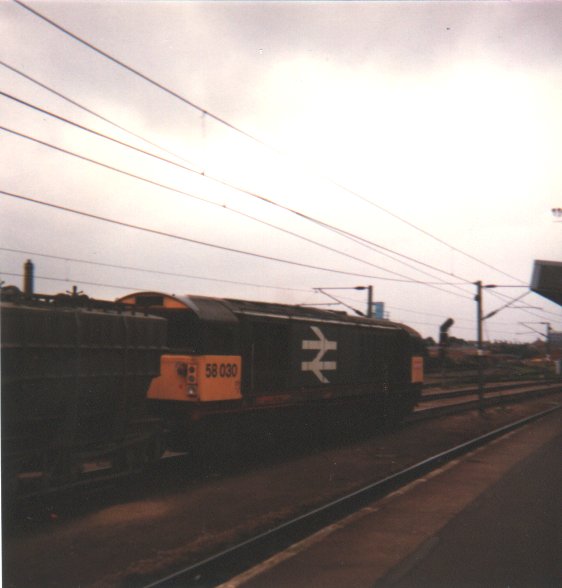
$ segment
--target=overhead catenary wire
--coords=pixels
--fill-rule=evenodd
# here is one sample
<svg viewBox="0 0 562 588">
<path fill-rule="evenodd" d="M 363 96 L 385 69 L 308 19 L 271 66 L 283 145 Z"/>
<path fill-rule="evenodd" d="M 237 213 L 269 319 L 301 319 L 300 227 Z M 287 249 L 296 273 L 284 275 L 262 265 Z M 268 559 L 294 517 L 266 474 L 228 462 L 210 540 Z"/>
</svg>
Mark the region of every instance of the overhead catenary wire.
<svg viewBox="0 0 562 588">
<path fill-rule="evenodd" d="M 189 172 L 198 174 L 207 177 L 202 173 L 195 169 L 137 147 L 126 142 L 115 138 L 85 126 L 53 112 L 40 107 L 8 93 L 0 90 L 0 95 L 11 100 L 36 111 L 49 116 L 67 124 L 71 125 L 79 129 L 133 150 L 144 155 L 149 156 L 158 160 L 177 167 Z M 140 135 L 134 135 L 139 139 L 144 140 Z"/>
<path fill-rule="evenodd" d="M 536 293 L 530 289 L 530 285 L 526 284 L 521 286 L 503 285 L 498 286 L 496 285 L 484 286 L 485 291 L 490 295 L 502 301 L 507 301 L 511 304 L 519 299 L 496 290 L 496 288 L 515 287 L 528 287 L 529 291 L 524 294 Z M 562 317 L 561 313 L 554 313 L 541 308 L 537 308 L 541 313 L 556 317 L 559 321 Z M 528 308 L 517 308 L 517 309 L 537 318 L 545 318 Z"/>
<path fill-rule="evenodd" d="M 195 170 L 191 168 L 154 154 L 84 126 L 71 120 L 39 107 L 0 90 L 0 95 L 12 100 L 18 103 L 97 136 L 138 152 L 144 155 L 152 157 L 190 172 L 195 173 L 205 178 L 279 208 L 324 228 L 356 243 L 402 264 L 420 273 L 433 278 L 446 285 L 445 281 L 390 254 L 402 257 L 420 265 L 448 275 L 452 275 L 447 271 L 376 243 L 347 231 L 324 222 L 258 194 L 244 189 L 222 180 Z M 247 217 L 276 229 L 308 241 L 337 253 L 341 254 L 383 270 L 405 277 L 404 275 L 368 262 L 323 244 L 261 220 L 242 212 Z M 469 284 L 473 283 L 470 280 L 457 276 L 453 276 Z M 217 206 L 226 207 L 200 198 L 210 204 Z M 466 294 L 457 284 L 452 286 Z M 86 158 L 90 162 L 99 164 L 99 162 Z M 230 207 L 231 212 L 241 213 Z M 79 156 L 72 152 L 64 151 L 69 154 Z M 194 195 L 181 192 L 191 197 L 195 197 Z M 116 171 L 121 171 L 114 168 L 110 168 Z M 35 140 L 28 136 L 24 137 Z M 48 144 L 53 148 L 57 147 Z"/>
<path fill-rule="evenodd" d="M 141 153 L 182 168 L 190 172 L 197 173 L 202 173 L 167 159 L 138 148 L 129 144 L 98 132 L 82 125 L 13 96 L 4 92 L 0 91 L 0 95 L 13 100 L 21 104 L 65 122 L 85 131 L 114 142 L 118 144 L 135 150 Z M 378 244 L 374 243 L 345 231 L 339 228 L 328 225 L 311 217 L 304 215 L 307 219 L 347 237 L 359 243 L 362 243 L 372 247 L 376 251 L 415 270 L 431 277 L 436 277 L 426 272 L 414 267 L 388 254 L 379 252 L 377 248 L 381 248 L 387 251 L 393 251 Z M 303 216 L 302 214 L 280 205 L 266 198 L 219 180 L 215 180 L 220 183 L 269 203 L 273 204 L 298 215 Z M 435 269 L 444 273 L 448 273 L 440 269 L 400 253 L 396 252 L 395 253 L 422 265 Z M 313 242 L 321 246 L 323 245 L 317 242 Z M 464 281 L 470 283 L 468 279 Z"/>
<path fill-rule="evenodd" d="M 433 284 L 429 282 L 423 282 L 418 280 L 414 282 L 416 283 L 423 284 L 428 286 L 435 287 L 438 285 L 434 284 Z M 533 316 L 537 317 L 540 316 L 535 313 L 527 313 Z M 454 293 L 444 290 L 442 291 L 444 291 L 447 293 L 453 294 Z M 446 284 L 452 286 L 456 286 L 456 284 Z M 381 268 L 386 270 L 384 271 L 391 271 L 384 268 Z M 11 130 L 9 129 L 4 129 L 9 131 Z M 413 281 L 410 279 L 406 281 Z M 494 294 L 499 295 L 499 294 L 494 293 Z M 78 156 L 78 155 L 76 156 L 81 157 L 83 156 Z M 119 171 L 123 171 L 121 170 L 116 170 Z M 127 172 L 122 172 L 125 173 L 129 173 Z M 442 290 L 442 288 L 437 288 L 440 289 Z M 36 140 L 34 139 L 32 138 L 32 140 Z M 95 162 L 93 163 L 97 163 L 99 162 Z M 396 272 L 392 272 L 390 273 L 394 273 Z M 52 146 L 55 148 L 57 147 Z M 16 134 L 18 134 L 17 131 Z M 504 298 L 506 298 L 505 295 Z M 72 154 L 75 155 L 77 154 Z M 100 164 L 103 165 L 105 164 Z M 365 260 L 360 260 L 363 261 Z M 377 267 L 379 266 L 374 266 Z M 382 278 L 377 278 L 380 279 Z M 401 280 L 396 280 L 399 281 Z"/>
<path fill-rule="evenodd" d="M 243 212 L 221 204 L 210 201 L 202 197 L 166 185 L 98 161 L 54 145 L 31 136 L 0 125 L 0 129 L 19 137 L 32 141 L 55 150 L 95 164 L 110 170 L 123 174 L 127 176 L 173 192 L 187 196 L 203 202 L 229 211 L 291 235 L 297 237 L 331 251 L 391 274 L 401 276 L 404 280 L 395 280 L 393 281 L 413 282 L 431 287 L 452 295 L 466 298 L 466 297 L 451 291 L 445 290 L 440 286 L 447 285 L 459 285 L 445 283 L 441 281 L 434 283 L 419 280 L 415 280 L 397 272 L 372 263 L 365 260 L 326 245 L 317 242 L 307 237 L 298 234 Z M 386 279 L 378 277 L 377 279 Z"/>
<path fill-rule="evenodd" d="M 418 310 L 409 309 L 392 305 L 385 304 L 385 308 L 391 310 L 396 310 L 422 316 L 434 316 L 443 319 L 445 314 L 440 314 Z M 455 324 L 455 328 L 460 328 L 458 324 L 459 321 L 463 322 L 474 323 L 474 319 L 454 316 Z M 495 325 L 511 325 L 511 322 L 499 321 L 492 317 L 486 320 Z M 340 295 L 341 298 L 357 303 L 357 299 L 346 296 Z M 553 320 L 550 322 L 562 324 L 562 316 L 559 315 L 555 315 L 559 321 Z M 525 311 L 528 309 L 513 307 L 512 310 L 518 310 Z M 462 327 L 466 329 L 468 327 Z"/>
<path fill-rule="evenodd" d="M 385 308 L 392 310 L 397 310 L 401 312 L 405 312 L 417 315 L 438 317 L 442 319 L 445 317 L 444 313 L 439 314 L 437 313 L 427 312 L 419 310 L 414 310 L 402 307 L 398 307 L 393 305 L 385 305 Z M 454 316 L 455 324 L 455 328 L 458 328 L 458 323 L 461 322 L 469 323 L 473 324 L 475 319 L 471 318 L 458 317 Z M 513 323 L 507 322 L 501 322 L 493 321 L 497 324 L 503 324 L 508 325 Z"/>
<path fill-rule="evenodd" d="M 416 271 L 428 276 L 436 278 L 433 275 L 414 267 L 400 259 L 397 259 L 387 253 L 383 253 L 380 249 L 385 251 L 394 253 L 399 256 L 448 275 L 455 275 L 451 273 L 401 253 L 397 252 L 385 247 L 318 220 L 287 207 L 281 205 L 262 196 L 208 175 L 179 164 L 137 148 L 133 146 L 105 135 L 62 117 L 19 99 L 5 93 L 1 93 L 6 97 L 13 99 L 29 107 L 33 108 L 77 127 L 138 151 L 146 155 L 153 156 L 161 160 L 178 166 L 190 172 L 205 176 L 207 178 L 273 205 L 281 208 L 344 236 L 356 242 L 364 245 L 374 250 L 378 253 L 386 256 Z M 5 64 L 0 62 L 7 67 L 44 87 L 44 85 L 34 80 L 22 72 Z M 472 283 L 469 279 L 459 278 L 464 280 L 467 284 Z M 55 91 L 57 95 L 67 99 L 66 97 Z M 124 129 L 111 121 L 110 122 L 119 128 Z M 454 285 L 455 288 L 465 292 L 456 285 Z M 68 99 L 71 103 L 76 104 L 73 100 Z M 140 136 L 132 133 L 135 137 Z M 88 108 L 84 110 L 91 112 Z"/>
<path fill-rule="evenodd" d="M 20 0 L 12 0 L 17 4 L 71 38 L 122 68 L 139 77 L 148 83 L 154 86 L 230 129 L 271 150 L 286 157 L 287 155 L 257 137 L 219 116 L 200 106 L 191 100 L 174 91 L 145 74 L 99 48 L 26 4 Z M 442 239 L 384 207 L 376 203 L 355 191 L 330 178 L 325 178 L 335 186 L 361 200 L 367 204 L 374 207 L 458 253 L 508 277 L 518 282 L 525 283 L 524 281 L 448 243 Z"/>
<path fill-rule="evenodd" d="M 159 230 L 141 226 L 78 210 L 29 197 L 12 193 L 4 190 L 0 190 L 0 194 L 5 196 L 40 205 L 65 212 L 108 223 L 164 237 L 178 240 L 229 252 L 300 267 L 342 275 L 388 281 L 406 283 L 428 285 L 420 281 L 383 277 L 321 266 L 265 255 L 195 239 Z"/>
<path fill-rule="evenodd" d="M 4 127 L 3 129 L 14 134 L 22 136 L 38 142 L 45 145 L 64 152 L 86 160 L 91 162 L 96 163 L 105 167 L 109 167 L 110 169 L 114 169 L 114 171 L 118 171 L 127 175 L 153 183 L 160 185 L 154 182 L 129 173 L 122 170 L 117 169 L 102 163 L 91 160 L 82 156 L 73 153 L 49 144 L 38 140 L 34 138 L 24 135 L 10 129 Z M 456 295 L 456 293 L 451 292 L 438 287 L 437 284 L 433 284 L 429 282 L 423 282 L 419 280 L 413 280 L 409 279 L 403 281 L 413 281 L 417 283 L 436 288 L 450 294 Z M 265 222 L 260 219 L 254 219 L 254 217 L 248 217 L 253 219 L 275 228 L 278 228 L 283 231 L 289 232 L 285 230 Z M 394 274 L 401 275 L 394 272 L 385 268 L 379 268 L 381 267 L 374 264 L 368 264 L 383 270 Z M 323 245 L 308 239 L 308 238 L 298 235 L 294 235 L 309 241 L 310 241 L 321 246 L 328 247 Z M 531 313 L 527 311 L 527 314 L 540 318 L 543 318 L 535 313 Z M 197 196 L 179 191 L 179 192 L 190 196 L 194 198 L 199 198 Z M 178 191 L 173 188 L 167 187 L 163 185 L 161 186 L 175 191 Z M 501 295 L 504 299 L 513 300 L 504 295 Z M 445 285 L 457 286 L 457 284 L 451 283 Z M 500 296 L 499 293 L 492 292 L 495 296 Z M 205 202 L 209 203 L 206 199 L 201 199 Z M 239 212 L 232 209 L 228 209 L 234 212 Z M 216 205 L 222 208 L 225 206 L 220 205 Z M 248 216 L 243 213 L 238 213 L 243 215 Z M 376 279 L 384 279 L 380 277 Z M 293 234 L 292 231 L 288 233 Z M 339 254 L 340 252 L 338 249 L 337 251 Z M 464 296 L 465 299 L 469 297 Z M 360 261 L 365 262 L 361 259 Z M 394 280 L 397 281 L 402 281 L 400 280 Z M 443 283 L 442 281 L 438 283 Z M 217 203 L 211 203 L 216 204 Z M 334 229 L 337 230 L 339 229 Z"/>
<path fill-rule="evenodd" d="M 511 305 L 525 297 L 529 294 L 530 294 L 530 291 L 527 291 L 516 298 L 512 300 L 511 300 L 499 308 L 496 309 L 488 313 L 484 316 L 483 315 L 483 320 L 490 318 L 502 310 L 507 308 L 511 306 Z"/>
<path fill-rule="evenodd" d="M 17 4 L 30 12 L 50 25 L 117 65 L 123 68 L 170 95 L 212 119 L 258 143 L 265 147 L 272 149 L 269 145 L 238 127 L 215 114 L 205 109 L 194 102 L 184 97 L 149 77 L 138 70 L 126 64 L 122 61 L 116 58 L 63 27 L 51 19 L 19 0 L 12 0 Z"/>
<path fill-rule="evenodd" d="M 35 278 L 49 281 L 71 283 L 78 285 L 84 285 L 111 288 L 135 292 L 144 291 L 152 291 L 155 289 L 142 286 L 136 286 L 104 283 L 100 282 L 88 281 L 73 277 L 58 278 L 53 276 L 40 275 L 36 274 Z M 263 285 L 226 280 L 192 276 L 194 279 L 209 280 L 226 283 L 256 287 L 305 292 L 310 290 L 302 289 Z M 0 275 L 16 277 L 24 277 L 25 274 L 18 272 L 12 272 L 0 271 Z"/>
<path fill-rule="evenodd" d="M 161 145 L 142 136 L 128 128 L 101 114 L 58 91 L 10 64 L 0 59 L 0 65 L 19 75 L 76 107 L 106 123 L 160 150 L 169 154 L 183 162 L 193 165 L 195 164 L 181 155 Z M 197 173 L 201 173 L 199 170 Z"/>
<path fill-rule="evenodd" d="M 435 277 L 434 275 L 413 266 L 400 259 L 396 259 L 395 255 L 402 257 L 420 265 L 448 275 L 457 279 L 462 280 L 462 284 L 454 284 L 454 287 L 466 293 L 464 289 L 461 290 L 460 286 L 471 285 L 472 281 L 459 275 L 448 272 L 430 264 L 423 262 L 412 257 L 399 252 L 394 251 L 390 249 L 363 237 L 358 236 L 339 228 L 329 225 L 325 226 L 336 233 L 345 236 L 353 241 L 366 247 L 378 253 L 402 264 L 416 271 L 428 276 Z"/>
<path fill-rule="evenodd" d="M 241 192 L 283 209 L 324 227 L 370 248 L 378 253 L 430 277 L 436 277 L 412 266 L 386 252 L 392 252 L 399 256 L 449 276 L 455 276 L 455 274 L 431 265 L 363 238 L 351 234 L 341 229 L 329 225 L 278 203 L 209 174 L 204 172 L 180 165 L 184 169 L 213 181 Z M 11 70 L 77 107 L 126 132 L 178 158 L 184 160 L 180 156 L 118 124 L 60 93 L 18 69 L 0 60 L 0 64 Z M 17 99 L 20 102 L 45 113 L 58 118 L 90 132 L 95 132 L 89 129 L 30 104 Z M 152 154 L 125 143 L 118 142 L 148 155 Z M 98 135 L 114 140 L 114 139 L 96 132 Z M 175 165 L 179 165 L 163 158 L 159 158 Z M 465 282 L 471 283 L 470 279 Z"/>
<path fill-rule="evenodd" d="M 121 285 L 121 284 L 98 282 L 72 277 L 59 278 L 52 276 L 36 274 L 35 277 L 37 279 L 59 283 L 73 284 L 79 286 L 89 286 L 109 288 L 131 292 L 150 291 L 153 289 L 143 286 Z M 407 324 L 431 326 L 438 329 L 440 324 L 409 320 Z M 24 274 L 21 272 L 12 272 L 0 271 L 0 275 L 23 278 Z M 340 305 L 341 301 L 337 303 L 316 303 L 312 306 L 329 306 Z M 514 335 L 510 332 L 499 331 L 494 329 L 494 333 Z M 473 330 L 469 327 L 465 327 L 459 326 L 455 328 L 462 330 Z M 261 286 L 265 288 L 270 286 Z M 299 306 L 308 306 L 305 304 Z M 350 307 L 351 310 L 356 310 Z M 229 282 L 227 279 L 225 282 Z"/>
<path fill-rule="evenodd" d="M 500 297 L 501 296 L 500 293 L 494 292 L 489 292 L 490 295 L 496 296 Z M 416 271 L 420 271 L 417 269 L 416 267 Z M 450 274 L 448 275 L 452 275 L 454 274 Z M 205 116 L 205 114 L 202 115 Z M 542 311 L 545 312 L 547 311 Z"/>
<path fill-rule="evenodd" d="M 65 278 L 58 278 L 51 276 L 39 275 L 35 275 L 34 278 L 49 281 L 67 283 L 83 286 L 89 286 L 104 287 L 134 292 L 137 291 L 145 291 L 149 289 L 141 287 L 126 286 L 114 284 L 95 282 L 82 280 L 69 277 Z M 0 275 L 16 277 L 24 277 L 24 273 L 0 271 Z"/>
<path fill-rule="evenodd" d="M 504 306 L 513 310 L 519 310 L 531 316 L 545 320 L 545 317 L 543 317 L 525 307 L 516 307 L 511 305 L 518 301 L 518 299 L 523 297 L 532 293 L 529 289 L 523 296 L 515 299 L 506 295 L 498 296 L 500 299 L 510 301 Z M 415 314 L 442 317 L 444 315 L 396 307 L 391 305 L 387 305 L 386 308 L 391 309 L 395 309 Z M 562 316 L 560 313 L 556 314 L 542 309 L 539 311 L 555 317 L 555 319 L 547 319 L 554 323 L 558 323 L 562 325 Z M 507 325 L 512 323 L 498 321 L 492 317 L 505 308 L 503 306 L 501 309 L 497 309 L 493 313 L 487 320 L 496 324 L 502 324 Z M 473 322 L 473 319 L 459 318 L 455 317 L 455 321 Z M 491 294 L 500 294 L 492 290 L 485 290 Z M 349 297 L 341 296 L 344 298 L 356 302 L 356 300 Z"/>
<path fill-rule="evenodd" d="M 496 268 L 494 268 L 493 267 L 494 266 L 489 266 L 492 267 L 494 269 L 498 269 Z M 18 3 L 21 4 L 23 5 L 23 3 Z M 204 112 L 206 113 L 206 111 L 201 111 Z M 519 279 L 517 278 L 512 278 L 515 279 Z M 448 243 L 447 246 L 449 246 Z M 498 294 L 493 294 L 496 295 Z M 209 114 L 208 112 L 207 114 Z M 454 247 L 453 249 L 455 249 Z M 500 269 L 499 271 L 501 271 Z M 508 275 L 507 273 L 506 275 Z M 511 275 L 510 277 L 512 277 Z"/>
<path fill-rule="evenodd" d="M 305 292 L 309 292 L 309 289 L 289 288 L 280 286 L 250 283 L 221 279 L 159 271 L 136 267 L 84 260 L 77 258 L 52 255 L 29 250 L 20 250 L 0 246 L 0 250 L 4 251 L 20 253 L 64 261 L 68 261 L 104 267 L 109 267 L 158 274 L 185 277 L 201 280 L 205 280 L 249 286 L 281 290 L 287 290 Z M 64 278 L 57 278 L 53 276 L 36 275 L 37 279 L 65 283 L 71 283 L 83 286 L 90 286 L 105 287 L 129 291 L 152 290 L 144 286 L 135 286 L 101 282 L 96 282 L 68 276 Z M 386 307 L 392 310 L 399 310 L 419 315 L 436 316 L 441 317 L 442 315 L 391 306 Z M 408 324 L 430 326 L 438 329 L 440 324 L 408 319 Z M 19 277 L 23 277 L 24 273 L 0 271 L 0 275 Z M 312 303 L 312 306 L 341 305 L 341 300 L 336 303 Z M 454 329 L 468 331 L 474 328 L 456 324 Z M 494 332 L 498 334 L 512 335 L 515 333 L 502 331 L 494 328 Z M 467 321 L 471 320 L 463 318 L 454 320 Z M 510 324 L 508 323 L 499 323 L 493 322 L 497 324 Z M 354 302 L 358 301 L 350 299 Z"/>
<path fill-rule="evenodd" d="M 270 284 L 262 284 L 251 282 L 247 282 L 232 280 L 221 278 L 215 278 L 178 272 L 170 272 L 134 266 L 96 261 L 69 256 L 62 256 L 26 249 L 19 249 L 0 246 L 0 251 L 15 253 L 25 255 L 94 266 L 160 275 L 231 284 L 261 288 L 282 290 L 300 292 L 309 292 L 311 289 L 282 286 Z M 440 314 L 407 308 L 399 307 L 392 305 L 385 305 L 390 310 L 395 310 L 421 316 L 431 316 L 443 318 L 443 313 Z M 456 328 L 461 328 L 458 324 L 459 321 L 473 323 L 473 319 L 455 317 Z M 331 305 L 340 304 L 339 303 L 313 303 L 314 306 Z M 344 296 L 339 297 L 357 303 L 356 299 Z M 495 324 L 503 324 L 507 325 L 512 323 L 494 321 Z M 6 275 L 21 275 L 19 274 L 11 274 L 7 272 L 0 272 Z M 417 324 L 424 324 L 433 325 L 433 323 L 420 323 L 418 320 Z M 100 284 L 96 283 L 91 285 L 100 285 L 107 286 L 107 284 Z M 469 327 L 461 327 L 466 329 Z"/>
<path fill-rule="evenodd" d="M 220 278 L 215 278 L 176 272 L 170 272 L 120 264 L 115 264 L 89 260 L 68 256 L 64 256 L 42 253 L 37 251 L 17 249 L 5 247 L 0 247 L 1 251 L 11 252 L 28 255 L 69 262 L 84 264 L 94 266 L 153 274 L 175 277 L 217 282 L 262 288 L 275 289 L 300 292 L 309 292 L 309 289 L 274 285 L 270 285 L 239 281 Z"/>
<path fill-rule="evenodd" d="M 493 290 L 486 290 L 489 294 L 503 301 L 507 300 L 513 303 L 516 299 L 500 292 Z M 555 313 L 545 310 L 541 308 L 537 308 L 538 311 L 544 314 L 556 317 L 560 321 L 562 318 L 562 313 Z M 541 316 L 535 312 L 531 309 L 527 308 L 518 308 L 528 314 L 537 318 L 546 318 Z M 530 290 L 525 294 L 536 293 Z"/>
</svg>

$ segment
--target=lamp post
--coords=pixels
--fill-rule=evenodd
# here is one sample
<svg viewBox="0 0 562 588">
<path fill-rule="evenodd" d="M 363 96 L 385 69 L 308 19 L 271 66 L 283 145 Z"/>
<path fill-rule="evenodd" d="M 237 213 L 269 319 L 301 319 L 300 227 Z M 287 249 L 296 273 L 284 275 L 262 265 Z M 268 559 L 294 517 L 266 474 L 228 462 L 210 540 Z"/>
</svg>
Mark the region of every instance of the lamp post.
<svg viewBox="0 0 562 588">
<path fill-rule="evenodd" d="M 482 413 L 484 409 L 484 371 L 483 360 L 484 352 L 483 348 L 482 329 L 483 321 L 493 316 L 502 310 L 510 306 L 528 294 L 528 292 L 512 300 L 503 306 L 483 316 L 482 293 L 483 288 L 495 288 L 499 287 L 520 288 L 528 288 L 528 286 L 511 285 L 499 286 L 495 284 L 488 284 L 484 286 L 480 280 L 474 283 L 477 289 L 475 300 L 477 304 L 477 351 L 478 387 L 479 409 Z"/>
<path fill-rule="evenodd" d="M 482 282 L 478 280 L 475 284 L 477 288 L 477 293 L 475 297 L 475 300 L 477 304 L 477 358 L 478 380 L 478 389 L 479 409 L 481 413 L 484 409 L 483 401 L 484 391 L 484 380 L 483 357 L 482 325 L 483 321 L 482 310 Z"/>
<path fill-rule="evenodd" d="M 323 293 L 328 296 L 337 301 L 341 304 L 352 310 L 358 314 L 371 318 L 373 314 L 373 286 L 369 285 L 369 286 L 341 287 L 322 287 L 324 288 L 317 287 L 313 289 Z M 358 290 L 362 291 L 367 290 L 368 294 L 367 305 L 367 312 L 363 313 L 342 302 L 333 296 L 324 291 L 327 290 Z"/>
<path fill-rule="evenodd" d="M 373 314 L 373 286 L 369 285 L 370 286 L 358 286 L 350 288 L 356 290 L 367 290 L 367 312 L 365 313 L 365 317 L 372 318 Z"/>
</svg>

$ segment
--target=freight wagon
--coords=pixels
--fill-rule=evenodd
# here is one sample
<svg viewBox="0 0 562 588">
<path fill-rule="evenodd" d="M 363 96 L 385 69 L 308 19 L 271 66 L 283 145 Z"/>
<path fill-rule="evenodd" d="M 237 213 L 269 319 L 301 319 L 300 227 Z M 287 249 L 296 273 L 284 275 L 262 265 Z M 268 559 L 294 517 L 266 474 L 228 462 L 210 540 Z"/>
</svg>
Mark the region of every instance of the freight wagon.
<svg viewBox="0 0 562 588">
<path fill-rule="evenodd" d="M 161 420 L 146 412 L 146 393 L 152 379 L 159 375 L 160 358 L 165 349 L 166 323 L 164 319 L 125 310 L 123 305 L 93 300 L 85 296 L 52 296 L 24 294 L 14 287 L 2 289 L 1 313 L 2 417 L 2 483 L 4 496 L 39 493 L 86 481 L 96 476 L 116 474 L 141 468 L 149 461 L 159 457 L 163 447 Z"/>
</svg>

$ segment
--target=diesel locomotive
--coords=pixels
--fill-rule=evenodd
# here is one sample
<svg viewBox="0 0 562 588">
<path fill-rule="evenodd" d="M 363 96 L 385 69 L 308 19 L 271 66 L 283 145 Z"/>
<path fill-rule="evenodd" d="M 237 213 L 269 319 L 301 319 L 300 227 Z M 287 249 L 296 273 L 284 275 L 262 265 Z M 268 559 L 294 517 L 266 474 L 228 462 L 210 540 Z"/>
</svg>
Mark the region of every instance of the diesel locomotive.
<svg viewBox="0 0 562 588">
<path fill-rule="evenodd" d="M 389 321 L 349 316 L 342 312 L 321 310 L 307 307 L 198 296 L 178 296 L 155 292 L 140 292 L 123 297 L 118 301 L 145 313 L 166 318 L 168 325 L 167 352 L 161 356 L 161 374 L 151 382 L 147 396 L 152 411 L 165 421 L 170 447 L 179 450 L 197 442 L 194 438 L 234 426 L 266 418 L 283 418 L 306 413 L 311 421 L 317 421 L 334 414 L 344 416 L 352 426 L 355 418 L 370 418 L 396 422 L 412 409 L 420 397 L 423 378 L 423 346 L 419 335 L 407 326 Z"/>
</svg>

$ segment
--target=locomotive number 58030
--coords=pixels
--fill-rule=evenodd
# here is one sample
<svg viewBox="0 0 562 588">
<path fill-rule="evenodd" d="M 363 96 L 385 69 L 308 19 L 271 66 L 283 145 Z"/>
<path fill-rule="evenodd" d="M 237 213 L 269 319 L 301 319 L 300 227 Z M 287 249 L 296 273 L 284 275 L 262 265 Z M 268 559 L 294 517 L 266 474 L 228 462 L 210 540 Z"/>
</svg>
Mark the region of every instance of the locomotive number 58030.
<svg viewBox="0 0 562 588">
<path fill-rule="evenodd" d="M 219 377 L 224 378 L 236 377 L 238 373 L 238 367 L 236 364 L 226 363 L 205 363 L 205 376 L 208 378 L 215 378 Z"/>
</svg>

